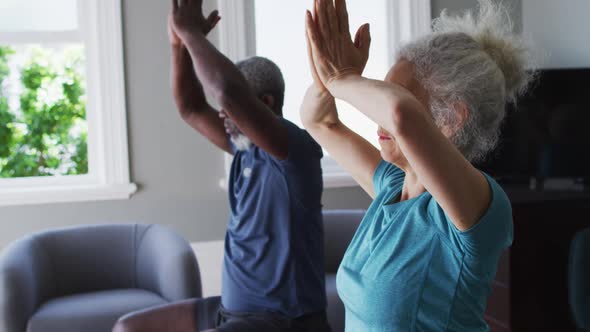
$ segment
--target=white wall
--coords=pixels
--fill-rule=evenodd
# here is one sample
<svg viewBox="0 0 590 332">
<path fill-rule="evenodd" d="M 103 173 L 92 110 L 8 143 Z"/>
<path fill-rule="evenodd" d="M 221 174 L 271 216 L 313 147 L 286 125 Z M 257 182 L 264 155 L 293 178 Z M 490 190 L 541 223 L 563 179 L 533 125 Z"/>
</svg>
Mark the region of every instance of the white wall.
<svg viewBox="0 0 590 332">
<path fill-rule="evenodd" d="M 535 52 L 538 57 L 538 62 L 542 68 L 565 68 L 590 67 L 590 18 L 590 0 L 567 0 L 563 1 L 553 0 L 522 0 L 523 12 L 523 34 L 532 40 Z"/>
<path fill-rule="evenodd" d="M 537 65 L 542 68 L 565 68 L 590 67 L 590 20 L 588 16 L 590 12 L 590 0 L 503 0 L 503 3 L 510 7 L 515 25 L 516 31 L 522 31 L 523 35 L 531 42 L 536 56 Z M 432 11 L 433 17 L 437 17 L 443 8 L 448 8 L 451 13 L 455 13 L 476 7 L 477 0 L 432 0 Z"/>
<path fill-rule="evenodd" d="M 432 17 L 434 18 L 439 17 L 442 10 L 447 9 L 450 14 L 456 14 L 476 8 L 477 0 L 432 0 L 431 6 L 432 10 Z M 518 32 L 522 30 L 522 7 L 521 0 L 493 0 L 496 1 L 501 1 L 509 10 L 514 24 L 515 30 Z M 534 2 L 537 0 L 531 0 Z"/>
</svg>

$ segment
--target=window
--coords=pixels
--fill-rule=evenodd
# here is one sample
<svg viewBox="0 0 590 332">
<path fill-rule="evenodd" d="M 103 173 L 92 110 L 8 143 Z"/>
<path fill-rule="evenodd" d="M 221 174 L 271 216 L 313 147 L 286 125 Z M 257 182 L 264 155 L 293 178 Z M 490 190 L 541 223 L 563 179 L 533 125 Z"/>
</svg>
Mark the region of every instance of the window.
<svg viewBox="0 0 590 332">
<path fill-rule="evenodd" d="M 14 205 L 129 198 L 137 187 L 129 181 L 125 104 L 124 91 L 120 0 L 1 0 L 0 5 L 0 205 Z"/>
<path fill-rule="evenodd" d="M 312 1 L 296 1 L 252 0 L 246 1 L 220 0 L 220 11 L 223 18 L 221 28 L 221 49 L 234 60 L 257 54 L 269 58 L 277 63 L 285 75 L 286 89 L 284 117 L 301 126 L 299 109 L 306 90 L 312 82 L 309 68 L 304 30 L 304 17 L 306 9 L 312 8 Z M 393 63 L 396 49 L 401 43 L 428 31 L 430 27 L 430 0 L 373 0 L 369 2 L 365 0 L 347 0 L 353 37 L 359 26 L 366 22 L 371 24 L 372 39 L 371 56 L 364 75 L 372 78 L 383 79 Z M 343 122 L 377 147 L 378 143 L 376 132 L 377 126 L 362 114 L 344 102 L 338 101 L 339 115 Z M 350 176 L 327 155 L 323 161 L 325 187 L 341 187 L 357 185 Z"/>
</svg>

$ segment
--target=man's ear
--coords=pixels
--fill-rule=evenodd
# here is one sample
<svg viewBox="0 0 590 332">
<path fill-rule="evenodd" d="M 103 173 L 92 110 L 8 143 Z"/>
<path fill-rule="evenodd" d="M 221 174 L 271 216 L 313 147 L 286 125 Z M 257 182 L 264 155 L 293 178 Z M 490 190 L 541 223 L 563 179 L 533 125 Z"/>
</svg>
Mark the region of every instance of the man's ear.
<svg viewBox="0 0 590 332">
<path fill-rule="evenodd" d="M 263 94 L 260 99 L 261 99 L 261 101 L 271 109 L 274 109 L 275 105 L 275 99 L 272 95 L 268 94 Z"/>
<path fill-rule="evenodd" d="M 453 123 L 446 124 L 440 129 L 446 137 L 450 138 L 452 137 L 463 128 L 469 118 L 470 112 L 467 106 L 464 102 L 457 102 L 452 105 L 453 112 L 455 112 L 454 119 Z"/>
</svg>

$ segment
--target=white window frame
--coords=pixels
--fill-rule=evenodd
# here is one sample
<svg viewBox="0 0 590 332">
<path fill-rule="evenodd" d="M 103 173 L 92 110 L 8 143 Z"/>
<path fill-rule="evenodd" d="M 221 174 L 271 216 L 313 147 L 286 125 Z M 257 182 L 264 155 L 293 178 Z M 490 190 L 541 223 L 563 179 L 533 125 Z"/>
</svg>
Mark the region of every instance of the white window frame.
<svg viewBox="0 0 590 332">
<path fill-rule="evenodd" d="M 220 36 L 220 50 L 233 61 L 246 58 L 255 54 L 256 45 L 255 36 L 254 0 L 218 0 L 219 10 L 224 19 L 219 24 Z M 426 34 L 431 31 L 432 16 L 431 11 L 431 0 L 389 0 L 387 9 L 389 20 L 389 39 L 388 47 L 391 55 L 395 54 L 399 46 L 404 43 Z M 327 156 L 322 159 L 324 188 L 332 188 L 355 187 L 359 185 L 350 174 L 337 164 L 334 159 Z M 226 170 L 231 162 L 231 157 L 226 157 Z M 222 181 L 223 187 L 227 179 Z M 393 65 L 394 58 L 392 55 L 391 59 Z"/>
<path fill-rule="evenodd" d="M 14 32 L 0 32 L 0 43 L 8 44 L 31 43 L 52 43 L 68 41 L 79 41 L 84 43 L 86 59 L 87 96 L 88 154 L 89 173 L 85 175 L 38 177 L 24 178 L 0 179 L 0 206 L 129 199 L 137 190 L 137 186 L 130 181 L 129 166 L 127 124 L 122 27 L 122 0 L 78 0 L 78 12 L 79 30 L 75 32 L 40 32 L 36 31 Z"/>
</svg>

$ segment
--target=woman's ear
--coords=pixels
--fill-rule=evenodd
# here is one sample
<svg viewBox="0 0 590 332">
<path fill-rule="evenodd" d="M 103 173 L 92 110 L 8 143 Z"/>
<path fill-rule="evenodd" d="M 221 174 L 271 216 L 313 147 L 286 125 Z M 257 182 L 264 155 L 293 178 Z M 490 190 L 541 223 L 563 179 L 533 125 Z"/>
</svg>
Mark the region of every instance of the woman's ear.
<svg viewBox="0 0 590 332">
<path fill-rule="evenodd" d="M 452 105 L 452 109 L 454 112 L 454 117 L 452 123 L 448 123 L 442 126 L 441 130 L 446 137 L 451 138 L 465 126 L 469 117 L 469 110 L 467 106 L 464 102 L 457 102 Z"/>
<path fill-rule="evenodd" d="M 453 105 L 456 113 L 457 130 L 459 130 L 465 126 L 469 117 L 470 113 L 470 112 L 466 103 L 462 102 L 458 102 Z"/>
<path fill-rule="evenodd" d="M 262 102 L 270 108 L 270 109 L 274 109 L 275 105 L 275 99 L 272 95 L 268 94 L 263 94 L 260 98 Z"/>
</svg>

